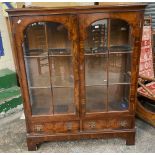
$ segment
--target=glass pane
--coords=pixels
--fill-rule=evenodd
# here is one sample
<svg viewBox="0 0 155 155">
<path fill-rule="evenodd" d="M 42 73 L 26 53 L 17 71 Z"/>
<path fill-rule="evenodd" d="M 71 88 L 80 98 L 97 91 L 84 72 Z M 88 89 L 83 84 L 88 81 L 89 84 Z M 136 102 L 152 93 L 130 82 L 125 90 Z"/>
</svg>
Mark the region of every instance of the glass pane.
<svg viewBox="0 0 155 155">
<path fill-rule="evenodd" d="M 60 113 L 58 114 L 65 113 L 75 113 L 74 98 L 74 84 L 72 54 L 72 43 L 69 38 L 68 31 L 63 24 L 59 23 L 49 22 L 37 22 L 39 23 L 34 23 L 28 26 L 25 31 L 24 41 L 23 46 L 25 61 L 26 71 L 28 80 L 28 84 L 30 88 L 30 96 L 32 107 L 33 114 L 47 114 Z M 72 88 L 65 88 L 70 87 Z"/>
<path fill-rule="evenodd" d="M 117 19 L 110 19 L 110 49 L 111 53 L 113 50 L 114 52 L 119 51 L 126 51 L 130 50 L 131 46 L 130 45 L 131 40 L 130 35 L 130 28 L 129 24 L 125 21 Z"/>
<path fill-rule="evenodd" d="M 25 31 L 24 44 L 25 49 L 24 52 L 25 55 L 30 56 L 47 55 L 46 45 L 46 41 L 45 26 L 45 22 L 37 22 L 39 23 L 34 23 L 28 26 Z"/>
<path fill-rule="evenodd" d="M 49 68 L 48 57 L 44 57 L 30 58 L 26 57 L 28 58 L 25 58 L 25 62 L 27 78 L 29 86 L 30 87 L 50 87 L 50 81 Z"/>
<path fill-rule="evenodd" d="M 54 99 L 53 97 L 54 107 L 54 114 L 69 113 L 74 113 L 75 111 L 75 105 L 73 104 L 74 102 L 73 94 L 74 92 L 73 88 L 53 88 L 53 93 Z"/>
<path fill-rule="evenodd" d="M 85 53 L 104 53 L 107 49 L 107 20 L 105 19 L 103 20 L 99 20 L 91 24 L 92 25 L 88 27 L 88 31 L 87 32 L 88 36 L 86 41 L 85 42 Z"/>
<path fill-rule="evenodd" d="M 107 87 L 105 86 L 89 86 L 91 87 L 86 87 L 86 112 L 101 112 L 106 110 L 107 98 Z"/>
<path fill-rule="evenodd" d="M 132 40 L 130 34 L 130 28 L 129 24 L 125 21 L 117 19 L 103 19 L 105 20 L 100 20 L 93 23 L 88 28 L 87 34 L 87 38 L 84 45 L 85 63 L 85 72 L 86 94 L 86 111 L 89 112 L 97 112 L 97 111 L 101 112 L 107 109 L 106 105 L 107 103 L 107 98 L 109 98 L 108 104 L 110 110 L 124 110 L 128 109 L 129 85 L 124 85 L 130 83 L 131 61 L 131 55 L 132 51 L 131 46 Z M 108 32 L 108 24 L 110 29 Z M 110 85 L 113 83 L 116 85 Z M 109 35 L 109 40 L 108 38 Z"/>
<path fill-rule="evenodd" d="M 29 90 L 30 94 L 30 99 L 32 106 L 32 114 L 35 115 L 50 114 L 52 114 L 52 100 L 51 89 L 45 88 L 41 88 L 43 89 L 31 89 Z"/>
<path fill-rule="evenodd" d="M 129 53 L 124 54 L 118 53 L 116 54 L 110 54 L 109 57 L 109 83 L 130 83 L 130 79 L 131 67 L 131 54 Z"/>
<path fill-rule="evenodd" d="M 106 84 L 107 82 L 107 55 L 92 55 L 88 56 L 85 56 L 85 77 L 86 85 L 95 85 Z"/>
<path fill-rule="evenodd" d="M 34 23 L 28 26 L 26 30 L 25 29 L 24 44 L 25 49 L 24 51 L 25 55 L 29 55 L 30 56 L 35 55 L 35 56 L 41 53 L 48 54 L 49 51 L 49 55 L 66 54 L 71 54 L 71 42 L 68 37 L 68 32 L 66 28 L 65 28 L 63 24 L 51 22 L 37 22 L 39 23 Z"/>
<path fill-rule="evenodd" d="M 62 57 L 50 57 L 51 69 L 52 82 L 53 86 L 68 86 L 73 87 L 74 83 L 73 70 L 72 57 L 66 57 L 60 56 Z"/>
<path fill-rule="evenodd" d="M 68 36 L 68 32 L 64 25 L 63 24 L 51 22 L 46 24 L 47 28 L 47 32 L 48 36 L 47 38 L 48 44 L 49 55 L 70 55 L 71 53 L 71 41 L 70 41 Z"/>
<path fill-rule="evenodd" d="M 109 91 L 108 98 L 109 111 L 119 111 L 128 110 L 129 103 L 129 99 L 130 85 L 109 85 L 108 88 Z"/>
</svg>

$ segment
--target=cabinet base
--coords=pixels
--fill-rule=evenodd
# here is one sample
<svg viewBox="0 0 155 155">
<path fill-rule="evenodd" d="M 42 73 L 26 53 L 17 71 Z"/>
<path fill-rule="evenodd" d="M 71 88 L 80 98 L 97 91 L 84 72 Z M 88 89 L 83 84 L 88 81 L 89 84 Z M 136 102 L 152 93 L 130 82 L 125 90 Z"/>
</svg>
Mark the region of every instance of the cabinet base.
<svg viewBox="0 0 155 155">
<path fill-rule="evenodd" d="M 73 140 L 85 139 L 92 138 L 90 139 L 105 138 L 122 138 L 126 140 L 126 145 L 134 145 L 135 143 L 135 131 L 134 129 L 132 130 L 125 130 L 121 131 L 119 130 L 115 131 L 111 130 L 113 131 L 91 132 L 81 132 L 77 133 L 59 134 L 54 135 L 44 134 L 27 134 L 27 142 L 28 150 L 31 151 L 36 151 L 38 145 L 44 142 L 50 141 L 54 141 Z"/>
</svg>

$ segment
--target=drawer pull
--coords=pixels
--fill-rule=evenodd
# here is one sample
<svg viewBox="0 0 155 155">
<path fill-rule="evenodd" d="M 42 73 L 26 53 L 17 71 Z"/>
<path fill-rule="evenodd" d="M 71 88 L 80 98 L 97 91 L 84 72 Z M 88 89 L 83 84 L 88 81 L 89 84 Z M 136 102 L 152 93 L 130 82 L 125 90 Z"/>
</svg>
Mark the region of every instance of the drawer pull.
<svg viewBox="0 0 155 155">
<path fill-rule="evenodd" d="M 96 122 L 92 121 L 88 123 L 89 127 L 91 128 L 95 128 L 96 126 Z"/>
<path fill-rule="evenodd" d="M 120 121 L 120 126 L 123 127 L 127 127 L 127 121 L 125 119 L 124 121 Z"/>
<path fill-rule="evenodd" d="M 35 125 L 34 130 L 38 132 L 43 131 L 43 125 Z"/>
</svg>

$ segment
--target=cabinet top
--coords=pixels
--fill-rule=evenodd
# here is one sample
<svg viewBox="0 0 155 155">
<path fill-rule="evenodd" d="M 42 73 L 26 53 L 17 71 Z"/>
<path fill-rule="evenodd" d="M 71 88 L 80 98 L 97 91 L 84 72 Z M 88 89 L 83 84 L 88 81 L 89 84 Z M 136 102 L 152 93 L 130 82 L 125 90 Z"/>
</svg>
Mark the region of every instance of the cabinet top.
<svg viewBox="0 0 155 155">
<path fill-rule="evenodd" d="M 9 9 L 5 10 L 8 12 L 9 16 L 14 16 L 31 15 L 37 15 L 54 14 L 65 14 L 63 13 L 70 14 L 86 13 L 97 12 L 121 12 L 138 11 L 144 11 L 144 10 L 147 5 L 145 4 L 132 4 L 128 5 L 102 5 L 82 6 L 63 7 L 49 7 L 51 8 L 45 7 L 31 7 L 25 8 Z"/>
</svg>

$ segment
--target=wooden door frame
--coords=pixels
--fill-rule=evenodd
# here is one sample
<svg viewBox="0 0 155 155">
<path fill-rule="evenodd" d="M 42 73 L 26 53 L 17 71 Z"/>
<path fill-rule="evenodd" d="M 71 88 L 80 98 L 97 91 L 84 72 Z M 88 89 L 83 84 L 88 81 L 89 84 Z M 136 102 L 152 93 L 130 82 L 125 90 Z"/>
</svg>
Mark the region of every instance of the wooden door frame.
<svg viewBox="0 0 155 155">
<path fill-rule="evenodd" d="M 81 14 L 79 15 L 79 19 L 80 39 L 80 68 L 79 72 L 80 78 L 80 105 L 81 109 L 80 114 L 81 118 L 85 119 L 86 118 L 97 117 L 101 116 L 102 117 L 109 115 L 111 116 L 124 115 L 124 114 L 129 115 L 135 115 L 135 110 L 137 86 L 138 75 L 139 65 L 140 52 L 142 31 L 140 29 L 143 24 L 143 17 L 142 19 L 143 14 L 138 12 L 129 12 L 123 13 L 125 12 L 106 13 L 102 12 L 104 13 Z M 130 102 L 128 111 L 121 111 L 103 112 L 94 112 L 91 114 L 86 114 L 86 105 L 85 86 L 85 71 L 84 42 L 86 40 L 87 36 L 86 30 L 89 25 L 94 22 L 102 19 L 119 19 L 127 22 L 131 27 L 131 34 L 134 39 L 133 40 L 133 52 L 131 56 L 131 65 L 132 63 L 131 70 L 131 74 L 132 72 L 131 78 L 130 91 L 130 95 L 129 102 Z"/>
<path fill-rule="evenodd" d="M 13 33 L 14 49 L 14 53 L 16 60 L 17 71 L 21 88 L 24 105 L 24 111 L 27 123 L 27 128 L 29 132 L 30 125 L 29 127 L 30 122 L 37 122 L 44 121 L 42 122 L 51 121 L 57 121 L 78 120 L 79 112 L 79 87 L 78 58 L 78 45 L 77 24 L 77 16 L 70 14 L 72 15 L 60 15 L 32 16 L 13 17 L 9 20 L 11 20 L 11 28 Z M 28 25 L 35 23 L 37 22 L 55 22 L 63 24 L 67 29 L 69 33 L 69 38 L 72 42 L 73 55 L 74 63 L 73 69 L 74 73 L 74 96 L 76 103 L 75 102 L 76 110 L 76 114 L 72 115 L 64 114 L 55 116 L 49 115 L 32 115 L 30 100 L 29 95 L 27 79 L 26 75 L 26 71 L 24 61 L 24 55 L 22 47 L 22 44 L 24 40 L 24 31 Z"/>
</svg>

